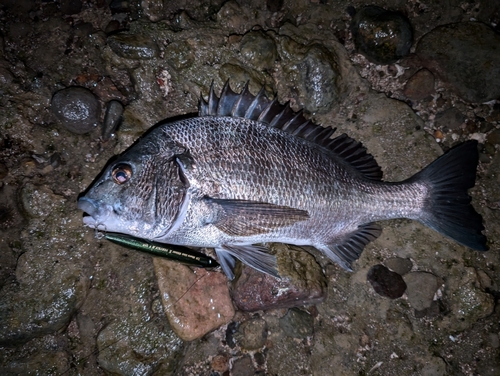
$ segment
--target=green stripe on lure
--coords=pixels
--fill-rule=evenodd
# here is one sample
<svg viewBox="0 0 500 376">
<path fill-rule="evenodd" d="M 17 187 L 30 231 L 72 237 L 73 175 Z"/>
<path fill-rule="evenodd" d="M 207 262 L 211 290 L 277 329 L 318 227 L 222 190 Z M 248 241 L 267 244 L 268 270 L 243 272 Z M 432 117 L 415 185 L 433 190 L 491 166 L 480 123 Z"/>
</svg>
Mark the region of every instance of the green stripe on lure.
<svg viewBox="0 0 500 376">
<path fill-rule="evenodd" d="M 122 234 L 114 233 L 107 233 L 103 236 L 108 240 L 112 242 L 129 248 L 158 256 L 177 261 L 187 265 L 206 268 L 214 268 L 220 265 L 212 258 L 202 253 L 194 251 L 186 247 L 175 245 L 166 244 L 154 242 Z"/>
</svg>

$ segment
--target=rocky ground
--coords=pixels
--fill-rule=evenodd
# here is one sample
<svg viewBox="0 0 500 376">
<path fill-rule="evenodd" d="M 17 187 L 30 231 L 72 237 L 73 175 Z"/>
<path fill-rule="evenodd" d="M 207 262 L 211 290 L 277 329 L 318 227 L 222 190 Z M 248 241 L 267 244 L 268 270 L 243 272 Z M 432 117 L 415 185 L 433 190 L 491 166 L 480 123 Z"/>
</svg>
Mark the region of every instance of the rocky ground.
<svg viewBox="0 0 500 376">
<path fill-rule="evenodd" d="M 500 375 L 500 225 L 500 3 L 493 1 L 330 1 L 308 0 L 276 1 L 134 1 L 72 0 L 50 1 L 4 0 L 0 8 L 0 374 L 4 375 L 33 374 L 46 375 L 333 375 Z M 269 96 L 275 95 L 325 127 L 335 127 L 362 142 L 383 168 L 385 180 L 396 181 L 409 177 L 457 143 L 471 139 L 479 140 L 480 162 L 476 187 L 470 191 L 474 206 L 483 215 L 490 251 L 482 253 L 462 247 L 415 222 L 400 220 L 383 223 L 383 235 L 368 246 L 349 274 L 314 251 L 271 245 L 278 258 L 282 282 L 244 268 L 234 283 L 228 283 L 221 271 L 196 270 L 109 243 L 84 225 L 76 201 L 113 155 L 122 151 L 147 129 L 164 118 L 195 112 L 200 93 L 207 95 L 212 80 L 218 93 L 227 79 L 238 92 L 247 80 L 254 95 L 263 85 Z M 363 7 L 373 4 L 398 13 Z"/>
</svg>

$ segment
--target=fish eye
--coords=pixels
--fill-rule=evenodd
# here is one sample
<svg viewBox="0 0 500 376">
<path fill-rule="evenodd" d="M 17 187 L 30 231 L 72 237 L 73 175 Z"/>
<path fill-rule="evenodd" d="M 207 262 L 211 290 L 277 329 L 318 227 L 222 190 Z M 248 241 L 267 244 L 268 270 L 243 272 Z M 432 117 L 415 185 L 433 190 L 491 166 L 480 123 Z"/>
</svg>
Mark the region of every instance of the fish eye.
<svg viewBox="0 0 500 376">
<path fill-rule="evenodd" d="M 132 176 L 132 167 L 128 164 L 121 163 L 116 165 L 113 169 L 111 173 L 111 175 L 115 183 L 120 184 L 126 183 Z"/>
</svg>

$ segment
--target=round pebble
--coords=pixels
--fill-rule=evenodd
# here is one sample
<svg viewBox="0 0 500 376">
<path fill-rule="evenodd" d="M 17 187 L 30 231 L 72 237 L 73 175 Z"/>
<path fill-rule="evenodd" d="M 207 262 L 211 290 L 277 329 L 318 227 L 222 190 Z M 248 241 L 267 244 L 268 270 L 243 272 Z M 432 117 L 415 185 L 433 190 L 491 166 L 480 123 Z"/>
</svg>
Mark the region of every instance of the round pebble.
<svg viewBox="0 0 500 376">
<path fill-rule="evenodd" d="M 435 121 L 436 126 L 441 127 L 445 127 L 452 130 L 456 130 L 465 122 L 466 118 L 457 108 L 453 107 L 437 114 Z"/>
<path fill-rule="evenodd" d="M 101 106 L 96 96 L 88 89 L 81 87 L 70 87 L 59 91 L 53 96 L 51 104 L 51 109 L 62 126 L 71 132 L 78 134 L 82 134 L 90 132 L 97 126 L 101 111 Z"/>
<path fill-rule="evenodd" d="M 367 277 L 368 280 L 371 284 L 376 292 L 380 295 L 391 299 L 395 299 L 401 297 L 404 293 L 406 289 L 406 284 L 401 276 L 397 273 L 391 271 L 384 266 L 379 264 L 372 267 L 369 271 Z"/>
<path fill-rule="evenodd" d="M 411 25 L 406 17 L 400 13 L 386 10 L 376 6 L 367 6 L 357 12 L 353 18 L 351 25 L 351 30 L 357 51 L 363 54 L 372 62 L 380 64 L 389 64 L 394 62 L 405 56 L 409 53 L 412 44 L 413 34 Z"/>
</svg>

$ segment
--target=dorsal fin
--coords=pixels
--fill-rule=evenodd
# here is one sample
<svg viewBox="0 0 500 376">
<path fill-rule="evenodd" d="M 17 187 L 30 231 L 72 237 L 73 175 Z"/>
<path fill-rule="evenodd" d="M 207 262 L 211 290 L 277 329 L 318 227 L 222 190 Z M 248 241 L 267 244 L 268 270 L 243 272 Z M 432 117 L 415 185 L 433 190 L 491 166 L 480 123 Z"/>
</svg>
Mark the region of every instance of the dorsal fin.
<svg viewBox="0 0 500 376">
<path fill-rule="evenodd" d="M 228 116 L 245 118 L 261 122 L 312 142 L 327 149 L 341 158 L 368 178 L 375 180 L 382 180 L 382 171 L 371 154 L 367 153 L 366 148 L 359 142 L 343 134 L 333 139 L 330 138 L 336 129 L 322 127 L 305 118 L 302 111 L 295 112 L 290 108 L 289 101 L 284 105 L 280 104 L 276 99 L 270 100 L 266 95 L 263 87 L 255 97 L 248 91 L 248 81 L 239 95 L 231 90 L 228 79 L 223 88 L 219 99 L 215 93 L 213 81 L 211 85 L 208 100 L 207 101 L 200 95 L 198 116 Z"/>
</svg>

